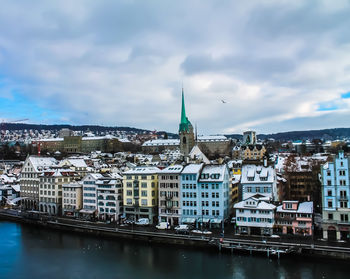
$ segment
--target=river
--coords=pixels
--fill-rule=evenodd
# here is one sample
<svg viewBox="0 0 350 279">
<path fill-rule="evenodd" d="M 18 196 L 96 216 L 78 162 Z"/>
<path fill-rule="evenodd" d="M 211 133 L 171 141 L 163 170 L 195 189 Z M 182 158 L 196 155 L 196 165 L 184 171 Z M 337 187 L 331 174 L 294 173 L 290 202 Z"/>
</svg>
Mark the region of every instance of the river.
<svg viewBox="0 0 350 279">
<path fill-rule="evenodd" d="M 172 246 L 151 245 L 139 242 L 133 243 L 129 241 L 102 239 L 70 233 L 54 231 L 10 222 L 0 221 L 0 278 L 100 278 L 115 278 L 126 279 L 133 278 L 154 279 L 191 278 L 212 279 L 245 278 L 258 279 L 273 278 L 350 278 L 349 266 L 343 262 L 312 259 L 282 258 L 280 260 L 259 256 L 240 255 L 210 251 L 183 248 Z"/>
</svg>

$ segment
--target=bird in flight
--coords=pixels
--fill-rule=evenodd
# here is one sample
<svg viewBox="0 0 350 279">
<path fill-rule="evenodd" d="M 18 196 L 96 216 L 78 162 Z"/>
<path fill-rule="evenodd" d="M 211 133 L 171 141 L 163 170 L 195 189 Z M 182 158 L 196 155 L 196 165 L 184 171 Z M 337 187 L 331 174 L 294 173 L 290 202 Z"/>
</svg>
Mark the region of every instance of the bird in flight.
<svg viewBox="0 0 350 279">
<path fill-rule="evenodd" d="M 228 103 L 226 101 L 222 100 L 220 101 L 225 104 L 226 103 Z"/>
</svg>

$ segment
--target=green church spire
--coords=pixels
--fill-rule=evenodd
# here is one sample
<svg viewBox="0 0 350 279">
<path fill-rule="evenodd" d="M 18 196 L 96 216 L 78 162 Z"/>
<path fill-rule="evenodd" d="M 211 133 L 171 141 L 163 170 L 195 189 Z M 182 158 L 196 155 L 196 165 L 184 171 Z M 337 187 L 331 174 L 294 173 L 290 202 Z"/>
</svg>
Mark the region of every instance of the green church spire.
<svg viewBox="0 0 350 279">
<path fill-rule="evenodd" d="M 182 87 L 182 102 L 181 117 L 181 121 L 179 127 L 179 132 L 184 131 L 189 131 L 189 127 L 191 124 L 187 117 L 186 116 L 185 106 L 184 97 L 184 92 Z"/>
</svg>

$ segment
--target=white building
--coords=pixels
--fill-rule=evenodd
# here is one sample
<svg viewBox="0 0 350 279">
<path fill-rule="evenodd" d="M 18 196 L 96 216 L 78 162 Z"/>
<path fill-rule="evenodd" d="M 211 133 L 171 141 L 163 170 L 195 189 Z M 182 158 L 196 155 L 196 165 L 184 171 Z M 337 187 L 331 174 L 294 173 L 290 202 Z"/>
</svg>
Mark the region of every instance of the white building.
<svg viewBox="0 0 350 279">
<path fill-rule="evenodd" d="M 78 181 L 80 182 L 74 182 L 67 184 L 63 184 L 62 187 L 62 193 L 63 197 L 62 204 L 62 215 L 65 216 L 71 216 L 78 217 L 79 213 L 79 212 L 82 208 L 82 186 L 83 188 L 82 182 Z"/>
<path fill-rule="evenodd" d="M 261 200 L 255 197 L 249 197 L 249 198 L 240 202 L 235 204 L 234 208 L 236 212 L 236 217 L 237 233 L 244 233 L 256 235 L 271 235 L 273 232 L 273 227 L 275 222 L 274 213 L 276 206 Z"/>
<path fill-rule="evenodd" d="M 96 182 L 101 178 L 103 178 L 103 175 L 99 173 L 90 173 L 85 176 L 82 180 L 83 184 L 83 209 L 79 212 L 90 217 L 95 215 L 97 211 L 97 187 Z"/>
<path fill-rule="evenodd" d="M 43 173 L 46 170 L 52 167 L 57 165 L 58 162 L 54 158 L 50 157 L 33 156 L 29 156 L 25 161 L 22 168 L 20 176 L 20 183 L 21 197 L 27 198 L 22 204 L 27 208 L 39 210 L 39 175 Z"/>
<path fill-rule="evenodd" d="M 277 201 L 278 199 L 277 190 L 276 175 L 275 171 L 272 167 L 268 167 L 252 165 L 244 165 L 242 168 L 241 184 L 242 188 L 242 200 L 245 200 L 257 194 L 264 196 L 260 198 L 266 201 Z"/>
<path fill-rule="evenodd" d="M 115 221 L 119 220 L 119 218 L 123 211 L 123 203 L 122 180 L 121 176 L 116 177 L 116 173 L 113 178 L 110 176 L 104 176 L 96 181 L 97 189 L 97 196 L 98 204 L 97 202 L 98 215 L 99 219 L 111 221 Z"/>
</svg>

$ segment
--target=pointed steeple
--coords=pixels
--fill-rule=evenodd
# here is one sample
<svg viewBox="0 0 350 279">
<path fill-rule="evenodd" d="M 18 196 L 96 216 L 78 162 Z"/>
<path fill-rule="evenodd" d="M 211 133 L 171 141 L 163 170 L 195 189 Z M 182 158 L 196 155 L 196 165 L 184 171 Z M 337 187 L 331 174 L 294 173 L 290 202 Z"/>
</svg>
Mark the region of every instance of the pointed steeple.
<svg viewBox="0 0 350 279">
<path fill-rule="evenodd" d="M 185 109 L 184 95 L 184 91 L 182 87 L 182 102 L 181 117 L 181 122 L 180 122 L 181 124 L 186 123 L 187 123 L 187 119 Z"/>
<path fill-rule="evenodd" d="M 192 125 L 186 116 L 185 106 L 184 95 L 184 91 L 182 87 L 182 104 L 181 115 L 181 119 L 179 127 L 179 131 L 188 131 L 189 129 L 189 125 Z"/>
</svg>

